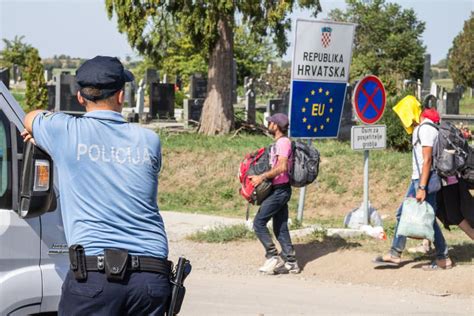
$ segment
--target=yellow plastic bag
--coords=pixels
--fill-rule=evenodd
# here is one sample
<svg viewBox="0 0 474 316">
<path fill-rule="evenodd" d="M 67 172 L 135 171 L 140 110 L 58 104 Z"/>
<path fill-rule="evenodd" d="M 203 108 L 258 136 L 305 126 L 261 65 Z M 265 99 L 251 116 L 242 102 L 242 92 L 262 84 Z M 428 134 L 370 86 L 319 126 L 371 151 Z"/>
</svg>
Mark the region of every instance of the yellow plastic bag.
<svg viewBox="0 0 474 316">
<path fill-rule="evenodd" d="M 393 107 L 394 112 L 398 115 L 404 127 L 408 134 L 412 134 L 414 129 L 413 122 L 420 123 L 421 106 L 420 102 L 414 96 L 408 95 L 399 102 Z"/>
</svg>

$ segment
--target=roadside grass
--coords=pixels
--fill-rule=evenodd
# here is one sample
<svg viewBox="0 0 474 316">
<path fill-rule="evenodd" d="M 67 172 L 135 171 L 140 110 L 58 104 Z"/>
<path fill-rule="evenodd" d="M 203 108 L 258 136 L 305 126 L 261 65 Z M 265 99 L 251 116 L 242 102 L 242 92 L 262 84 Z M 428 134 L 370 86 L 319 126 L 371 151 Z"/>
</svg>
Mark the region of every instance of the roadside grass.
<svg viewBox="0 0 474 316">
<path fill-rule="evenodd" d="M 254 240 L 256 239 L 255 233 L 247 228 L 244 224 L 237 224 L 239 225 L 224 226 L 220 226 L 214 227 L 208 230 L 204 230 L 196 232 L 188 236 L 187 235 L 187 239 L 195 242 L 218 243 L 224 243 L 233 241 Z"/>
<path fill-rule="evenodd" d="M 160 209 L 237 217 L 244 217 L 248 203 L 239 195 L 238 167 L 245 154 L 272 143 L 272 139 L 262 135 L 253 135 L 242 133 L 236 136 L 216 136 L 212 137 L 189 133 L 175 134 L 159 131 L 162 142 L 163 164 L 159 187 L 159 203 Z M 306 188 L 305 222 L 313 217 L 321 217 L 321 215 L 342 215 L 359 206 L 362 201 L 363 173 L 363 152 L 352 151 L 348 142 L 340 142 L 332 140 L 314 142 L 321 154 L 320 172 L 317 181 Z M 370 181 L 371 203 L 383 213 L 393 214 L 409 183 L 411 164 L 411 157 L 409 153 L 400 153 L 390 150 L 370 152 Z M 295 218 L 300 189 L 294 188 L 289 205 L 291 218 Z M 251 216 L 258 210 L 258 206 L 251 206 Z"/>
<path fill-rule="evenodd" d="M 12 95 L 15 99 L 20 105 L 25 111 L 26 106 L 25 101 L 25 90 L 14 89 L 16 90 L 12 90 Z"/>
</svg>

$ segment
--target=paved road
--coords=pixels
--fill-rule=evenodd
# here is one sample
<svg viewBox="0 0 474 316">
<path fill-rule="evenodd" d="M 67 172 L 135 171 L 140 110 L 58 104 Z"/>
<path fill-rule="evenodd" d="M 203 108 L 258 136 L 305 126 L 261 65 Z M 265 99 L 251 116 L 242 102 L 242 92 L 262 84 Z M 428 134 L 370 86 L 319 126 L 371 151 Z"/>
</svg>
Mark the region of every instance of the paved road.
<svg viewBox="0 0 474 316">
<path fill-rule="evenodd" d="M 326 282 L 302 280 L 299 276 L 259 276 L 253 277 L 223 276 L 198 272 L 191 275 L 187 283 L 188 292 L 180 316 L 193 315 L 283 315 L 421 315 L 474 315 L 474 299 L 449 296 L 445 297 L 428 295 L 406 290 L 396 290 L 370 286 L 352 285 L 339 284 Z"/>
</svg>

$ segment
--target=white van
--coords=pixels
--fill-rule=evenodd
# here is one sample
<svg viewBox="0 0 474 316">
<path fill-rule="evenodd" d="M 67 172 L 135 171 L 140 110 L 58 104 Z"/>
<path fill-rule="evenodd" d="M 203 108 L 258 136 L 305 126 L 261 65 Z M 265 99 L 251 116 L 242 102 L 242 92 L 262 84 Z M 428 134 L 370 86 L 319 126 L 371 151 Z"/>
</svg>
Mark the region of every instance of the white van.
<svg viewBox="0 0 474 316">
<path fill-rule="evenodd" d="M 24 144 L 19 132 L 23 129 L 23 119 L 25 114 L 0 80 L 0 258 L 0 315 L 53 315 L 57 310 L 63 281 L 69 268 L 68 253 L 59 206 L 54 191 L 53 172 L 54 168 L 50 157 L 30 143 Z"/>
</svg>

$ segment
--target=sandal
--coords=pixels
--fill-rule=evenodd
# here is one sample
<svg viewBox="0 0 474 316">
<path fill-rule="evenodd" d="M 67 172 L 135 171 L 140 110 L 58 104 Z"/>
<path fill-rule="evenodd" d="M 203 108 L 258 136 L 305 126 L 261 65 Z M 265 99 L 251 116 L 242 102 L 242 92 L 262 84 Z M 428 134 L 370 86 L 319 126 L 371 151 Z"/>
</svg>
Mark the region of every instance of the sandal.
<svg viewBox="0 0 474 316">
<path fill-rule="evenodd" d="M 389 259 L 383 257 L 385 256 L 378 256 L 375 258 L 374 258 L 372 262 L 377 265 L 383 265 L 396 266 L 400 266 L 401 260 L 400 258 L 394 257 L 390 255 L 386 255 L 389 256 Z"/>
<path fill-rule="evenodd" d="M 443 267 L 437 264 L 436 261 L 434 261 L 427 265 L 423 265 L 422 268 L 425 271 L 431 271 L 444 270 L 448 270 L 453 268 L 453 264 L 452 263 Z"/>
</svg>

